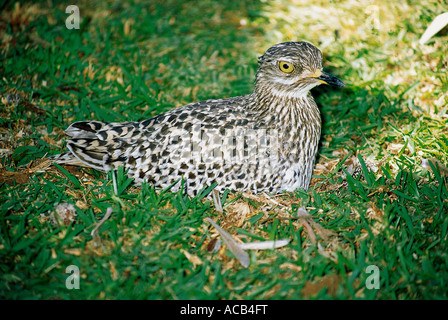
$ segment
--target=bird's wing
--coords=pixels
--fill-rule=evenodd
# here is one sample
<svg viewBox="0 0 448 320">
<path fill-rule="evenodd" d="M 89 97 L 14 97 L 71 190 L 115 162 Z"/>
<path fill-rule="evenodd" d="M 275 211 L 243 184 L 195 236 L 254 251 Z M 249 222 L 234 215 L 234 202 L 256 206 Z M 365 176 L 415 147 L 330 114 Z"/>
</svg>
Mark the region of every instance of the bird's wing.
<svg viewBox="0 0 448 320">
<path fill-rule="evenodd" d="M 217 104 L 218 100 L 208 100 L 184 106 L 141 122 L 110 123 L 95 121 L 82 121 L 71 124 L 64 132 L 71 138 L 67 141 L 67 146 L 70 152 L 60 155 L 53 156 L 52 159 L 59 163 L 73 164 L 87 166 L 103 171 L 110 171 L 111 167 L 117 167 L 121 165 L 132 169 L 134 165 L 131 159 L 144 158 L 153 155 L 161 156 L 174 151 L 175 144 L 171 142 L 177 138 L 181 139 L 187 135 L 192 135 L 200 126 L 215 128 L 220 128 L 227 123 L 233 123 L 235 119 L 239 118 L 235 106 L 230 103 L 226 104 L 224 98 L 224 105 Z M 229 108 L 234 108 L 233 112 L 229 112 Z M 240 123 L 241 127 L 247 123 Z"/>
</svg>

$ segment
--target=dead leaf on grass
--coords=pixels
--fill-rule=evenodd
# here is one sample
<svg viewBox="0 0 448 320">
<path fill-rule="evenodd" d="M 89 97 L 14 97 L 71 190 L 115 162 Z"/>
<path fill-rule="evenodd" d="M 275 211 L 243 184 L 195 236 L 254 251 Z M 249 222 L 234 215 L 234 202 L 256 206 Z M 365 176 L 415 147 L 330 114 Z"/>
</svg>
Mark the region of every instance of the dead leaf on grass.
<svg viewBox="0 0 448 320">
<path fill-rule="evenodd" d="M 190 261 L 194 266 L 199 265 L 201 265 L 203 263 L 201 259 L 196 255 L 192 254 L 187 251 L 183 249 L 180 251 L 184 254 L 188 261 Z"/>
<path fill-rule="evenodd" d="M 343 283 L 343 277 L 339 275 L 334 274 L 330 275 L 327 275 L 319 278 L 314 281 L 306 281 L 305 285 L 301 292 L 304 298 L 308 299 L 317 296 L 318 293 L 325 289 L 327 294 L 333 297 L 335 297 L 338 289 L 341 283 Z"/>
</svg>

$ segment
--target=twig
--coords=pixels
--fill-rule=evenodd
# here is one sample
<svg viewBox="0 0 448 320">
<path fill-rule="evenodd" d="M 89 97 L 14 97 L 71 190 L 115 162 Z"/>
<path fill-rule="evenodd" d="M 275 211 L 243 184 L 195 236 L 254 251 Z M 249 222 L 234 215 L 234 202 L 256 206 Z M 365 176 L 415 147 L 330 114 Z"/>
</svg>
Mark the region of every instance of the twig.
<svg viewBox="0 0 448 320">
<path fill-rule="evenodd" d="M 118 195 L 118 189 L 117 180 L 115 175 L 115 171 L 113 168 L 111 171 L 113 183 L 114 192 L 117 197 Z"/>
<path fill-rule="evenodd" d="M 330 236 L 336 235 L 337 234 L 332 231 L 324 228 L 318 223 L 316 223 L 308 212 L 305 207 L 300 207 L 297 212 L 297 217 L 300 219 L 307 231 L 310 236 L 310 239 L 313 244 L 316 242 L 316 237 L 314 232 L 311 227 L 311 225 L 315 228 L 318 234 L 326 241 L 327 241 Z"/>
<path fill-rule="evenodd" d="M 108 207 L 107 210 L 106 214 L 104 216 L 99 222 L 96 227 L 92 230 L 91 235 L 91 236 L 95 238 L 98 235 L 96 234 L 101 225 L 110 217 L 113 211 L 111 207 Z"/>
<path fill-rule="evenodd" d="M 279 206 L 285 208 L 286 206 L 273 199 L 267 194 L 265 192 L 261 193 L 268 199 L 268 201 L 272 202 L 271 203 Z"/>
<path fill-rule="evenodd" d="M 274 249 L 282 247 L 289 243 L 289 239 L 284 239 L 273 241 L 261 241 L 245 243 L 241 244 L 236 242 L 231 235 L 224 230 L 220 227 L 210 218 L 205 219 L 215 227 L 229 249 L 231 251 L 244 267 L 248 267 L 250 262 L 249 255 L 245 250 L 259 250 Z"/>
<path fill-rule="evenodd" d="M 219 195 L 219 193 L 215 188 L 212 192 L 213 199 L 215 207 L 215 210 L 219 212 L 219 213 L 223 213 L 224 210 L 223 209 L 221 199 Z"/>
<path fill-rule="evenodd" d="M 223 240 L 229 249 L 246 269 L 249 266 L 250 260 L 248 253 L 243 250 L 240 246 L 232 237 L 232 236 L 223 229 L 210 218 L 206 218 L 206 220 L 212 224 L 217 230 L 221 236 Z"/>
</svg>

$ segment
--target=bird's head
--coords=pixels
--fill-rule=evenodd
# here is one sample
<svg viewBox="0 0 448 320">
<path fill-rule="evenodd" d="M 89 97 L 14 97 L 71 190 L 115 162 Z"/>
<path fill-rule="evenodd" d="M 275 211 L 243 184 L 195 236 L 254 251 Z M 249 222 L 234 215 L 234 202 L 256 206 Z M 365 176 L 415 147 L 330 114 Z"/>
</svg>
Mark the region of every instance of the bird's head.
<svg viewBox="0 0 448 320">
<path fill-rule="evenodd" d="M 345 86 L 343 82 L 335 77 L 322 71 L 322 54 L 320 50 L 313 45 L 307 42 L 285 42 L 276 45 L 268 49 L 258 60 L 258 68 L 256 80 L 256 90 L 263 92 L 267 92 L 284 97 L 301 97 L 306 96 L 311 89 L 321 84 L 326 84 L 338 87 Z"/>
</svg>

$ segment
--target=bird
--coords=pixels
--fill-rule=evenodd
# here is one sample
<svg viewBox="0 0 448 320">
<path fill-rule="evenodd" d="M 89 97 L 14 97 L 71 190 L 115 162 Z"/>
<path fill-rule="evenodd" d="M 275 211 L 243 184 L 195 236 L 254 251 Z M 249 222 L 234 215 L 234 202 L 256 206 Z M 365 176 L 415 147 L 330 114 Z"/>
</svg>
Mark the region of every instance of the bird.
<svg viewBox="0 0 448 320">
<path fill-rule="evenodd" d="M 69 138 L 67 142 L 67 152 L 49 157 L 55 163 L 88 167 L 107 172 L 115 170 L 122 166 L 137 186 L 147 182 L 159 189 L 171 188 L 173 192 L 183 188 L 188 195 L 194 196 L 212 184 L 219 193 L 225 190 L 275 194 L 309 188 L 321 133 L 321 118 L 319 109 L 309 90 L 322 84 L 338 87 L 346 86 L 340 79 L 323 71 L 321 51 L 311 43 L 304 41 L 291 41 L 277 44 L 269 48 L 259 57 L 253 92 L 246 95 L 220 99 L 212 99 L 191 103 L 143 121 L 123 122 L 79 121 L 70 125 L 65 131 Z"/>
</svg>

